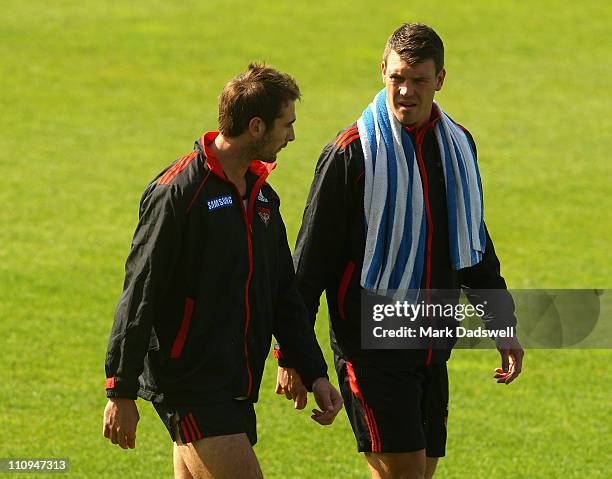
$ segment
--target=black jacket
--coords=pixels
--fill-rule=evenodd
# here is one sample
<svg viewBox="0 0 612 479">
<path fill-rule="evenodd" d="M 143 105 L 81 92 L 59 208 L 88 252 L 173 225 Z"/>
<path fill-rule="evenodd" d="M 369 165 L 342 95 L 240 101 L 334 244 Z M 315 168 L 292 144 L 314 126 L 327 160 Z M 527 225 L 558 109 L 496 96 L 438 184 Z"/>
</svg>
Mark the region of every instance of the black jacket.
<svg viewBox="0 0 612 479">
<path fill-rule="evenodd" d="M 315 321 L 321 293 L 326 290 L 330 321 L 330 333 L 333 351 L 354 362 L 395 365 L 403 363 L 418 364 L 444 361 L 449 358 L 451 343 L 448 347 L 419 350 L 365 350 L 361 349 L 360 322 L 360 276 L 364 258 L 365 242 L 364 211 L 364 157 L 357 127 L 354 123 L 324 148 L 317 164 L 294 254 L 298 288 L 305 302 L 311 321 Z M 450 302 L 457 301 L 462 287 L 471 301 L 482 301 L 483 289 L 503 290 L 503 294 L 489 295 L 485 321 L 488 328 L 500 328 L 516 325 L 513 301 L 500 274 L 500 265 L 488 232 L 485 252 L 482 261 L 475 266 L 457 271 L 452 269 L 449 251 L 448 217 L 443 173 L 440 155 L 433 129 L 439 118 L 437 110 L 433 108 L 430 122 L 417 131 L 407 129 L 415 147 L 423 185 L 424 196 L 429 212 L 427 220 L 427 241 L 422 289 L 452 290 L 453 298 L 445 298 Z M 290 354 L 283 351 L 281 365 L 291 365 L 293 360 Z M 470 134 L 466 131 L 475 151 L 475 146 Z"/>
<path fill-rule="evenodd" d="M 308 388 L 317 377 L 326 376 L 326 366 L 302 301 L 296 289 L 293 265 L 283 222 L 279 210 L 279 198 L 265 180 L 273 166 L 254 161 L 247 174 L 247 208 L 233 183 L 226 179 L 219 162 L 204 145 L 214 140 L 216 133 L 206 133 L 196 144 L 195 150 L 168 167 L 149 184 L 141 199 L 139 221 L 126 265 L 125 283 L 117 309 L 106 356 L 107 397 L 141 398 L 171 404 L 199 404 L 234 398 L 244 398 L 256 402 L 265 360 L 270 348 L 272 333 L 289 350 Z"/>
</svg>

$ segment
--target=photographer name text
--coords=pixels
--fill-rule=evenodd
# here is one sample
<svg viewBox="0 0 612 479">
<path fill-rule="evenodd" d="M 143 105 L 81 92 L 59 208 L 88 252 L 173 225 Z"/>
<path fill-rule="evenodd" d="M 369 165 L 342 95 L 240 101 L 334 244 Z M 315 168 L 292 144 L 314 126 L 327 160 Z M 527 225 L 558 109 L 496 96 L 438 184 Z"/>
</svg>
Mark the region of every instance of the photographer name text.
<svg viewBox="0 0 612 479">
<path fill-rule="evenodd" d="M 469 329 L 461 326 L 453 327 L 455 328 L 447 327 L 443 329 L 436 329 L 432 327 L 411 327 L 405 326 L 395 329 L 386 329 L 380 326 L 373 327 L 373 336 L 377 338 L 449 338 L 453 339 L 457 338 L 511 338 L 515 337 L 515 327 L 507 327 L 503 329 L 494 329 L 488 330 L 484 328 Z"/>
</svg>

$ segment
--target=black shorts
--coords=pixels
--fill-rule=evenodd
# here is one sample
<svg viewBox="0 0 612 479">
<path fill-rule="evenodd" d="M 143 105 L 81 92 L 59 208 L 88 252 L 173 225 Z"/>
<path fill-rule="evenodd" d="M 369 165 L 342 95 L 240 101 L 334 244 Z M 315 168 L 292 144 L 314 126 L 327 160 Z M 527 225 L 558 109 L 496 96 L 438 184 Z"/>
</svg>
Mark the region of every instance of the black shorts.
<svg viewBox="0 0 612 479">
<path fill-rule="evenodd" d="M 344 405 L 356 438 L 359 452 L 396 453 L 417 451 L 425 448 L 427 457 L 444 457 L 447 433 L 446 424 L 448 413 L 448 380 L 446 363 L 392 369 L 368 366 L 364 367 L 356 365 L 336 356 L 335 361 L 341 392 L 344 400 Z"/>
<path fill-rule="evenodd" d="M 256 424 L 256 417 L 253 403 L 247 401 L 231 400 L 200 406 L 170 406 L 163 404 L 154 404 L 155 409 L 169 432 L 172 441 L 176 440 L 177 428 L 181 441 L 185 444 L 209 437 L 245 433 L 250 441 L 251 445 L 255 445 L 257 441 Z M 175 414 L 178 420 L 175 427 Z"/>
</svg>

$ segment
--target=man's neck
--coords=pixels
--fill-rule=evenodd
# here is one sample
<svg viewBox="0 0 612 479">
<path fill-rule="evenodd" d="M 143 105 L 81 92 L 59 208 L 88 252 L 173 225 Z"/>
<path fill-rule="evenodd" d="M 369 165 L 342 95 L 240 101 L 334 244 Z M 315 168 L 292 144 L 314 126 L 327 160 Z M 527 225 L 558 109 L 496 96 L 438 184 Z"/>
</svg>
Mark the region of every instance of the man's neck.
<svg viewBox="0 0 612 479">
<path fill-rule="evenodd" d="M 238 139 L 227 139 L 220 133 L 209 146 L 215 155 L 219 160 L 224 172 L 230 181 L 234 183 L 243 196 L 246 191 L 246 183 L 245 176 L 250 164 L 252 160 L 248 151 L 244 147 Z"/>
</svg>

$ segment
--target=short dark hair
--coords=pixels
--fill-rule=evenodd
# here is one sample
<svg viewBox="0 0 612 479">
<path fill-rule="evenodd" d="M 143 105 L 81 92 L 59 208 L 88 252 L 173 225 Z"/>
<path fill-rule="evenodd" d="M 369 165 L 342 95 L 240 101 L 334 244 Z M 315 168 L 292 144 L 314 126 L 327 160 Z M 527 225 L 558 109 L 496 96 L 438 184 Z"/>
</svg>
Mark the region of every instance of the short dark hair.
<svg viewBox="0 0 612 479">
<path fill-rule="evenodd" d="M 424 24 L 418 23 L 404 23 L 392 33 L 387 42 L 384 51 L 383 59 L 386 63 L 389 52 L 394 51 L 399 55 L 401 59 L 412 65 L 424 62 L 428 59 L 433 59 L 437 74 L 444 66 L 444 46 L 441 39 L 432 28 Z"/>
<path fill-rule="evenodd" d="M 257 117 L 262 119 L 267 128 L 271 126 L 275 119 L 279 117 L 282 109 L 288 102 L 298 100 L 300 96 L 300 90 L 294 78 L 262 63 L 251 63 L 246 71 L 229 81 L 225 86 L 219 98 L 219 113 L 218 120 L 220 133 L 227 137 L 237 137 L 246 130 L 251 119 Z"/>
</svg>

